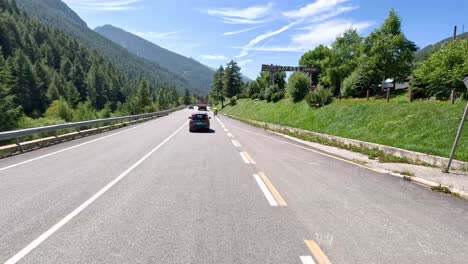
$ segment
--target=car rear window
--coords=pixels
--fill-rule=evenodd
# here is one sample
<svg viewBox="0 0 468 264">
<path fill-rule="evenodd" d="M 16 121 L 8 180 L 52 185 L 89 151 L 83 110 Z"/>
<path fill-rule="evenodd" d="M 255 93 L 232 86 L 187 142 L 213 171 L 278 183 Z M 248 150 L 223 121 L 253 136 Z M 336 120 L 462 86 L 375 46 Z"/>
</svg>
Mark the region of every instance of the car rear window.
<svg viewBox="0 0 468 264">
<path fill-rule="evenodd" d="M 204 114 L 194 114 L 192 118 L 194 119 L 192 120 L 206 120 L 206 115 Z"/>
</svg>

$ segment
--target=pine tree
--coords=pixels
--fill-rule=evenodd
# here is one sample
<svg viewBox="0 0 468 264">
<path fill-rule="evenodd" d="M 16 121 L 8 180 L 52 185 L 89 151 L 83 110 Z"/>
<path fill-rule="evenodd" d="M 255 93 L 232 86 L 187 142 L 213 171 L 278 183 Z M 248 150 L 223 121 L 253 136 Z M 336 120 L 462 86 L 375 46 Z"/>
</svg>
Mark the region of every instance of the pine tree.
<svg viewBox="0 0 468 264">
<path fill-rule="evenodd" d="M 224 72 L 223 85 L 223 95 L 230 98 L 241 93 L 242 81 L 242 77 L 240 72 L 240 68 L 235 61 L 231 60 L 227 65 L 227 66 Z"/>
<path fill-rule="evenodd" d="M 223 88 L 224 72 L 224 68 L 221 66 L 220 66 L 214 75 L 214 79 L 213 84 L 211 88 L 210 95 L 215 101 L 221 101 L 223 107 L 224 96 L 223 95 Z"/>
<path fill-rule="evenodd" d="M 77 89 L 79 93 L 80 97 L 80 101 L 86 101 L 87 95 L 86 87 L 85 82 L 85 76 L 81 67 L 77 60 L 75 60 L 70 70 L 69 76 L 70 80 Z"/>
<path fill-rule="evenodd" d="M 22 106 L 23 109 L 26 114 L 32 114 L 36 107 L 37 103 L 35 99 L 39 96 L 39 92 L 37 87 L 37 83 L 36 74 L 32 65 L 28 57 L 21 51 L 17 51 L 15 54 L 15 67 L 13 73 L 14 78 L 15 76 L 15 84 L 13 92 L 16 96 L 17 103 Z"/>
<path fill-rule="evenodd" d="M 15 96 L 11 92 L 9 88 L 4 84 L 0 84 L 0 131 L 4 131 L 16 128 L 17 127 L 17 123 L 22 114 L 21 107 L 16 104 Z"/>
<path fill-rule="evenodd" d="M 143 80 L 141 80 L 139 85 L 137 94 L 138 100 L 139 105 L 140 109 L 144 110 L 147 107 L 151 106 L 152 103 L 151 100 L 150 92 L 147 81 Z"/>
<path fill-rule="evenodd" d="M 58 79 L 58 78 L 57 74 L 54 74 L 54 75 L 51 82 L 48 87 L 47 92 L 47 96 L 50 101 L 51 102 L 56 100 L 60 100 L 61 98 L 60 90 L 63 90 L 63 87 L 59 87 L 61 86 L 61 82 Z"/>
<path fill-rule="evenodd" d="M 0 0 L 0 12 L 2 12 L 7 9 L 7 0 Z"/>
</svg>

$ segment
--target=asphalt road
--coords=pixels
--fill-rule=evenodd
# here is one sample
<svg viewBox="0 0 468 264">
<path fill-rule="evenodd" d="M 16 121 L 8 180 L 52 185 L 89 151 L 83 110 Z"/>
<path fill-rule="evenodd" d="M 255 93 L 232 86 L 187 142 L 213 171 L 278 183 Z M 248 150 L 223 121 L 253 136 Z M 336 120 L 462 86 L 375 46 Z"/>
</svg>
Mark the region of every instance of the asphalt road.
<svg viewBox="0 0 468 264">
<path fill-rule="evenodd" d="M 330 156 L 303 145 L 223 116 L 212 118 L 212 131 L 208 133 L 189 133 L 187 119 L 191 111 L 183 110 L 153 121 L 80 139 L 0 160 L 0 263 L 306 263 L 468 263 L 468 202 L 434 192 L 425 188 Z"/>
</svg>

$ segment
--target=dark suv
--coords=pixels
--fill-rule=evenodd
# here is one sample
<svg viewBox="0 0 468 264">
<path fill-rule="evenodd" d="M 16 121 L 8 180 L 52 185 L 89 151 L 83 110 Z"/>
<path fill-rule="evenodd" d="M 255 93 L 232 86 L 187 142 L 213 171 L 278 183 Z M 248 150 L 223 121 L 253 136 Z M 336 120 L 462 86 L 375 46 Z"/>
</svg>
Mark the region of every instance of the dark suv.
<svg viewBox="0 0 468 264">
<path fill-rule="evenodd" d="M 206 113 L 202 112 L 198 112 L 193 114 L 188 118 L 190 119 L 189 126 L 189 131 L 191 132 L 201 130 L 206 131 L 210 131 L 210 121 L 211 117 Z"/>
</svg>

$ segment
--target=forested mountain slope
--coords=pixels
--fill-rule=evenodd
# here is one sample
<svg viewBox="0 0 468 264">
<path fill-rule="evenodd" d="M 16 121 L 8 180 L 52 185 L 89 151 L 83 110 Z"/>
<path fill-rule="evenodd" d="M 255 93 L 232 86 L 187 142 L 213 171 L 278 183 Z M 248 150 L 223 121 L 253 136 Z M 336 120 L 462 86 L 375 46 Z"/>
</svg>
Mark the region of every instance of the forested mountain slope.
<svg viewBox="0 0 468 264">
<path fill-rule="evenodd" d="M 31 16 L 35 17 L 48 26 L 60 30 L 69 34 L 82 44 L 96 51 L 111 62 L 131 80 L 135 82 L 142 78 L 148 80 L 150 84 L 155 87 L 168 86 L 175 86 L 180 90 L 187 88 L 195 92 L 198 87 L 191 87 L 186 79 L 171 72 L 167 69 L 154 62 L 149 61 L 132 54 L 125 49 L 88 28 L 85 22 L 72 10 L 64 3 L 59 0 L 17 0 L 19 8 L 25 11 Z"/>
<path fill-rule="evenodd" d="M 130 79 L 108 60 L 95 51 L 82 44 L 64 32 L 49 28 L 36 19 L 32 19 L 19 10 L 14 0 L 0 0 L 0 131 L 17 128 L 19 119 L 23 116 L 35 118 L 45 117 L 53 102 L 60 102 L 61 107 L 58 114 L 64 121 L 91 119 L 96 117 L 95 112 L 105 108 L 109 111 L 118 111 L 132 114 L 171 107 L 178 104 L 179 96 L 174 87 L 152 86 L 144 79 Z M 78 115 L 74 116 L 61 113 L 65 111 L 71 113 L 74 109 L 88 113 L 86 117 Z"/>
<path fill-rule="evenodd" d="M 172 72 L 185 78 L 189 82 L 192 87 L 196 87 L 205 94 L 207 94 L 213 82 L 213 77 L 214 71 L 195 60 L 181 55 L 166 49 L 126 31 L 111 25 L 106 25 L 101 27 L 96 28 L 95 31 L 112 41 L 138 56 L 157 63 L 162 66 L 168 69 Z"/>
</svg>

